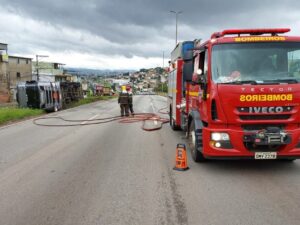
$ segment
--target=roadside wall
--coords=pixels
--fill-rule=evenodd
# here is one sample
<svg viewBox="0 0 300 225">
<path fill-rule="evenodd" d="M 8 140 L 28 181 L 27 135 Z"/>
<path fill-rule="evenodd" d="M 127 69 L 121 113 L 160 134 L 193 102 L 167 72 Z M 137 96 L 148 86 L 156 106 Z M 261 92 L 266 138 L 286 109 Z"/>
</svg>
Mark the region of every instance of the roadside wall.
<svg viewBox="0 0 300 225">
<path fill-rule="evenodd" d="M 9 77 L 7 71 L 8 64 L 9 63 L 0 61 L 0 104 L 2 103 L 6 103 L 10 101 L 9 81 Z"/>
</svg>

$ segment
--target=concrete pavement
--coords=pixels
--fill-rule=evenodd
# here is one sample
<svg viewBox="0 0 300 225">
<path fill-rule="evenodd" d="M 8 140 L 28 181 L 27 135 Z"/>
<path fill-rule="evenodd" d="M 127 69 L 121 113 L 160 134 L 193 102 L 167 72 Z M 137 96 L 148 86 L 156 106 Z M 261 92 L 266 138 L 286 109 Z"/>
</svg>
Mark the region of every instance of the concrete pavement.
<svg viewBox="0 0 300 225">
<path fill-rule="evenodd" d="M 0 130 L 0 225 L 95 224 L 155 224 L 159 225 L 180 224 L 286 224 L 299 224 L 300 218 L 300 160 L 291 163 L 268 161 L 216 161 L 200 164 L 193 163 L 188 151 L 188 160 L 190 170 L 183 172 L 173 171 L 176 143 L 185 141 L 183 132 L 173 132 L 166 123 L 161 131 L 151 132 L 142 131 L 139 123 L 126 125 L 115 122 L 107 124 L 76 127 L 39 127 L 32 124 L 32 119 Z M 70 119 L 78 119 L 99 118 L 119 114 L 119 108 L 115 100 L 91 104 L 56 113 L 58 115 Z M 158 96 L 134 96 L 135 112 L 152 112 L 166 106 L 166 98 Z"/>
</svg>

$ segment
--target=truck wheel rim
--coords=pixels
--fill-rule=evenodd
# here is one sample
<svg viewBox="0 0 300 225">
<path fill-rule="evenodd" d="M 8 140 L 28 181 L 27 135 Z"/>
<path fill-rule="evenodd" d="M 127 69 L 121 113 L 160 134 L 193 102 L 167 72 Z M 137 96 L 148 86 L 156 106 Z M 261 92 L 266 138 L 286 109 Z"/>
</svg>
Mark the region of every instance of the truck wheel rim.
<svg viewBox="0 0 300 225">
<path fill-rule="evenodd" d="M 195 150 L 196 142 L 195 132 L 193 130 L 191 135 L 192 139 L 193 151 Z"/>
<path fill-rule="evenodd" d="M 191 143 L 192 141 L 191 146 L 192 144 L 191 149 L 191 153 L 193 158 L 195 158 L 196 150 L 196 138 L 194 130 L 194 128 L 191 132 Z"/>
</svg>

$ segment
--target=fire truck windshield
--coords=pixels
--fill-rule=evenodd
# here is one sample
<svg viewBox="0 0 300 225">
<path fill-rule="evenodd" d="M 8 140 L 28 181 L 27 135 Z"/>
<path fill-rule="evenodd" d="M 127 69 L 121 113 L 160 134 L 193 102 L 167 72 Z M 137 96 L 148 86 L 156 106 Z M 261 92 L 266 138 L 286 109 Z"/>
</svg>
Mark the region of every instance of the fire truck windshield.
<svg viewBox="0 0 300 225">
<path fill-rule="evenodd" d="M 230 84 L 259 84 L 282 83 L 296 83 L 300 82 L 300 42 L 281 42 L 263 43 L 239 43 L 221 44 L 213 46 L 212 53 L 212 79 L 215 83 Z"/>
</svg>

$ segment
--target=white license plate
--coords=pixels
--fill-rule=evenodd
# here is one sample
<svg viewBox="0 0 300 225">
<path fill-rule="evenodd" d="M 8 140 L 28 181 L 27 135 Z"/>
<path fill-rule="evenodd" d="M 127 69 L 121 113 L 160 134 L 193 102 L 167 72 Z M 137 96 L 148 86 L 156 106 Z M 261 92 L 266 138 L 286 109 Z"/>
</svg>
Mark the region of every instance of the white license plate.
<svg viewBox="0 0 300 225">
<path fill-rule="evenodd" d="M 255 155 L 255 159 L 261 160 L 268 159 L 276 159 L 277 157 L 277 152 L 256 152 Z"/>
</svg>

